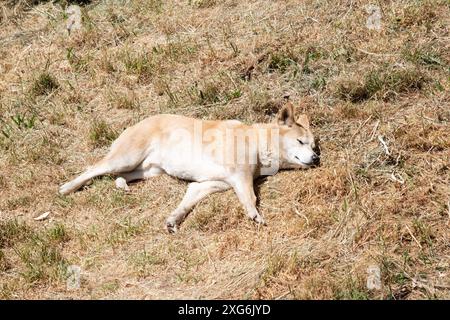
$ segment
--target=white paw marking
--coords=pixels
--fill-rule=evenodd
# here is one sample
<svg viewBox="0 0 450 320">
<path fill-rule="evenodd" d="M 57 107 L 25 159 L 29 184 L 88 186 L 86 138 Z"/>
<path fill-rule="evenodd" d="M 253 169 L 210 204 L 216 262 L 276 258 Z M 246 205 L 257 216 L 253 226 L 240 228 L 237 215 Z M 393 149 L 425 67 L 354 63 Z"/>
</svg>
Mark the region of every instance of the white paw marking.
<svg viewBox="0 0 450 320">
<path fill-rule="evenodd" d="M 130 189 L 128 185 L 127 184 L 126 180 L 122 177 L 118 177 L 115 181 L 116 188 L 121 189 L 126 191 L 130 191 Z"/>
</svg>

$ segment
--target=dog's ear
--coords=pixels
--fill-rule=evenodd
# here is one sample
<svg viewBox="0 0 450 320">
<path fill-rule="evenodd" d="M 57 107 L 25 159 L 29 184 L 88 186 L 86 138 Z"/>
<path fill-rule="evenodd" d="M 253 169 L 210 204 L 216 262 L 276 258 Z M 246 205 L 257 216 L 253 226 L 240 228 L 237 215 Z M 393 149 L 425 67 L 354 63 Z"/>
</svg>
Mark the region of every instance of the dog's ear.
<svg viewBox="0 0 450 320">
<path fill-rule="evenodd" d="M 298 117 L 297 122 L 297 123 L 306 129 L 309 129 L 310 127 L 309 119 L 307 115 L 306 114 L 302 114 Z"/>
<path fill-rule="evenodd" d="M 294 107 L 292 103 L 288 102 L 282 108 L 279 112 L 277 117 L 277 121 L 279 125 L 283 125 L 292 126 L 294 123 Z"/>
</svg>

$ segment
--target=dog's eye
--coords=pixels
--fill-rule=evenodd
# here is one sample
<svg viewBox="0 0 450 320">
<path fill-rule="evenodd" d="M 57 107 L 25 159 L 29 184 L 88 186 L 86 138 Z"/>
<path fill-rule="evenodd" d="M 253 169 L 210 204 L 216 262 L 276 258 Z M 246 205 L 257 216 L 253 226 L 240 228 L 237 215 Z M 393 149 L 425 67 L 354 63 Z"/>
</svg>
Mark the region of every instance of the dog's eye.
<svg viewBox="0 0 450 320">
<path fill-rule="evenodd" d="M 305 143 L 299 139 L 296 140 L 302 145 Z"/>
</svg>

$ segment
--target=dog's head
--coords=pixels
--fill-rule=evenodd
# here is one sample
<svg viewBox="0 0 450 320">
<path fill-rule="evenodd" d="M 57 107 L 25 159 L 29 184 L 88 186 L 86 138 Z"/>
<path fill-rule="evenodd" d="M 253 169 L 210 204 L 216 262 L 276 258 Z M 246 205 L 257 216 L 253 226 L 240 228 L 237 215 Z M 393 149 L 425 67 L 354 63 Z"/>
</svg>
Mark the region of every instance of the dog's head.
<svg viewBox="0 0 450 320">
<path fill-rule="evenodd" d="M 287 103 L 280 111 L 276 120 L 280 128 L 280 152 L 282 163 L 282 168 L 308 168 L 319 165 L 320 161 L 320 156 L 314 151 L 316 148 L 315 139 L 310 129 L 309 121 L 307 116 L 303 114 L 296 119 L 295 120 L 294 107 L 291 103 Z"/>
</svg>

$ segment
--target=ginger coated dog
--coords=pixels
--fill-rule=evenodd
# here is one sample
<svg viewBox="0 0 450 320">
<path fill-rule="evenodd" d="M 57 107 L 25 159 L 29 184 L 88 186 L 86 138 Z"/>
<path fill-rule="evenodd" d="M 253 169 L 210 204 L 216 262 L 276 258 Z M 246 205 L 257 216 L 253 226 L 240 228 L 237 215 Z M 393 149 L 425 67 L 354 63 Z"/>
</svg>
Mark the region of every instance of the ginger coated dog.
<svg viewBox="0 0 450 320">
<path fill-rule="evenodd" d="M 97 176 L 111 174 L 116 176 L 116 187 L 129 191 L 127 183 L 134 180 L 150 178 L 164 173 L 182 179 L 191 181 L 181 202 L 165 221 L 168 232 L 176 232 L 178 227 L 197 203 L 212 193 L 223 191 L 233 188 L 248 216 L 257 223 L 264 224 L 264 220 L 257 210 L 253 182 L 258 176 L 275 174 L 280 169 L 310 168 L 318 164 L 321 158 L 314 152 L 315 143 L 306 114 L 295 119 L 294 106 L 288 102 L 279 112 L 273 123 L 247 125 L 235 120 L 217 121 L 209 121 L 168 114 L 152 116 L 127 129 L 115 140 L 106 156 L 75 179 L 61 186 L 59 192 L 65 195 L 75 191 Z"/>
</svg>

